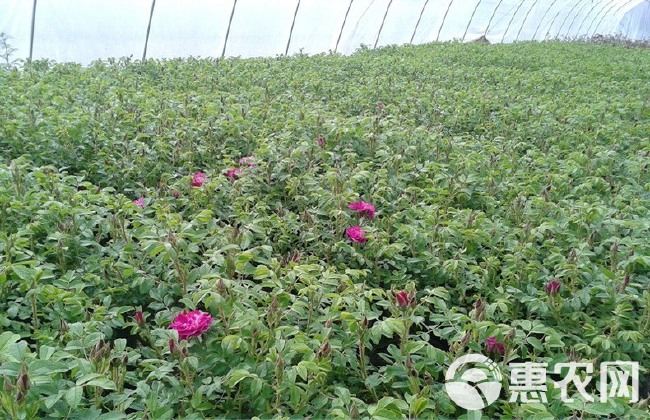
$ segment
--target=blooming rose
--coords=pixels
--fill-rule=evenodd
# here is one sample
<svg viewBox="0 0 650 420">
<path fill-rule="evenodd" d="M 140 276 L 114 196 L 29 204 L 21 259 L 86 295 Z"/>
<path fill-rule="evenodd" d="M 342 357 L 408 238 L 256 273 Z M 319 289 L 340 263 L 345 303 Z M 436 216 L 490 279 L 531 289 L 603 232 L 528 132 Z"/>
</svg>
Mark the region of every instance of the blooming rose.
<svg viewBox="0 0 650 420">
<path fill-rule="evenodd" d="M 359 225 L 347 228 L 346 227 L 346 232 L 350 239 L 354 242 L 361 243 L 365 243 L 367 240 L 364 233 Z"/>
<path fill-rule="evenodd" d="M 198 172 L 193 175 L 192 182 L 192 186 L 195 187 L 201 187 L 206 180 L 207 180 L 207 176 L 203 173 L 202 172 Z"/>
<path fill-rule="evenodd" d="M 504 343 L 502 342 L 497 341 L 497 338 L 493 336 L 494 337 L 487 338 L 485 341 L 485 347 L 487 351 L 487 352 L 496 354 L 505 355 L 506 351 Z"/>
<path fill-rule="evenodd" d="M 134 204 L 142 208 L 146 207 L 145 206 L 144 201 L 144 197 L 141 197 L 133 201 Z"/>
<path fill-rule="evenodd" d="M 234 168 L 226 171 L 226 175 L 230 180 L 234 180 L 239 178 L 240 169 L 238 168 Z"/>
<path fill-rule="evenodd" d="M 178 314 L 169 327 L 177 331 L 180 340 L 185 340 L 191 337 L 199 336 L 210 328 L 213 319 L 210 314 L 197 310 L 187 312 L 182 312 Z"/>
<path fill-rule="evenodd" d="M 373 220 L 375 216 L 375 207 L 371 204 L 365 202 L 361 200 L 359 201 L 350 203 L 348 207 L 351 210 L 358 212 L 362 216 L 367 218 Z"/>
<path fill-rule="evenodd" d="M 553 280 L 545 285 L 545 290 L 548 295 L 553 296 L 558 294 L 561 288 L 561 284 L 557 279 L 553 279 Z"/>
<path fill-rule="evenodd" d="M 255 165 L 254 158 L 253 156 L 246 156 L 248 157 L 244 157 L 239 160 L 239 164 L 243 166 L 243 165 L 247 165 L 248 167 L 252 167 Z"/>
</svg>

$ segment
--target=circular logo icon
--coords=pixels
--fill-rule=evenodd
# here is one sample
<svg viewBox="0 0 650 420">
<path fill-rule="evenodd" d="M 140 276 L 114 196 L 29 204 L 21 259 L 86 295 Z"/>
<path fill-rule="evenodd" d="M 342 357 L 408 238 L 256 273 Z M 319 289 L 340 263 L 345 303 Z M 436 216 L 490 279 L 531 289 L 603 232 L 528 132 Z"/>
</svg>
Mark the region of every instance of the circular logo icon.
<svg viewBox="0 0 650 420">
<path fill-rule="evenodd" d="M 502 376 L 500 369 L 492 360 L 485 356 L 480 354 L 469 354 L 460 357 L 452 363 L 445 376 L 446 383 L 445 384 L 446 391 L 450 398 L 459 406 L 468 410 L 480 410 L 492 404 L 499 396 L 502 386 L 501 382 Z"/>
</svg>

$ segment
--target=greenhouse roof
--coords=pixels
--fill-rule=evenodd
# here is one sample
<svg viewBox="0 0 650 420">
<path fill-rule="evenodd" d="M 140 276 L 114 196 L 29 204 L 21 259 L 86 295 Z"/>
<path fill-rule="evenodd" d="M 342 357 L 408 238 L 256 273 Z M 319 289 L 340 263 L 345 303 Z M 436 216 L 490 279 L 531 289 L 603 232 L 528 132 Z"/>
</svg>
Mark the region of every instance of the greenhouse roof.
<svg viewBox="0 0 650 420">
<path fill-rule="evenodd" d="M 239 56 L 243 57 L 270 56 L 303 53 L 314 54 L 332 51 L 349 55 L 362 45 L 373 47 L 396 44 L 457 40 L 470 41 L 485 37 L 490 43 L 556 39 L 577 39 L 596 35 L 619 36 L 634 40 L 650 40 L 650 0 L 329 0 L 225 0 L 221 1 L 191 0 L 180 1 L 168 0 L 137 1 L 129 0 L 3 0 L 0 4 L 0 31 L 8 36 L 16 58 L 51 59 L 57 61 L 74 61 L 84 63 L 109 57 L 166 58 L 195 56 L 208 57 Z"/>
</svg>

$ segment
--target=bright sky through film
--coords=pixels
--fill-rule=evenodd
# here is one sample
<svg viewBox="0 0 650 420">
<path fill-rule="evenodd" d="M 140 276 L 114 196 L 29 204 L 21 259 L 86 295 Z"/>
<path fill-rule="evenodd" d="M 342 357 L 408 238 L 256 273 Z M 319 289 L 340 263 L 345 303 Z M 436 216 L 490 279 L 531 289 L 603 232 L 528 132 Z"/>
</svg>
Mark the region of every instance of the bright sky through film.
<svg viewBox="0 0 650 420">
<path fill-rule="evenodd" d="M 573 37 L 597 33 L 610 35 L 623 34 L 633 39 L 650 39 L 650 0 L 600 0 L 593 2 L 567 0 L 542 2 L 528 0 L 392 0 L 354 0 L 348 12 L 350 0 L 302 0 L 292 33 L 289 54 L 301 51 L 312 54 L 334 50 L 340 34 L 338 52 L 350 54 L 363 44 L 367 46 L 442 41 L 456 39 L 473 40 L 485 34 L 491 42 L 510 42 L 519 40 Z M 33 57 L 87 63 L 98 58 L 129 56 L 141 59 L 151 7 L 151 0 L 37 0 Z M 157 0 L 153 17 L 147 57 L 168 58 L 194 56 L 219 57 L 222 53 L 234 0 Z M 225 55 L 247 57 L 280 55 L 285 53 L 298 0 L 238 0 L 233 18 Z M 22 0 L 0 0 L 0 31 L 9 35 L 17 57 L 24 58 L 29 55 L 32 1 Z"/>
</svg>

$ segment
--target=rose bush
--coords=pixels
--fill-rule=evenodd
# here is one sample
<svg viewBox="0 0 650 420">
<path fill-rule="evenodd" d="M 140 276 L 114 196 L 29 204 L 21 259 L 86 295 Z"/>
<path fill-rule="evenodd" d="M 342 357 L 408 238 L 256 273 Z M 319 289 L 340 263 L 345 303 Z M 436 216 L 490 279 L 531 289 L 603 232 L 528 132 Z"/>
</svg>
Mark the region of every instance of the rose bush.
<svg viewBox="0 0 650 420">
<path fill-rule="evenodd" d="M 650 65 L 646 50 L 547 42 L 504 45 L 451 44 L 373 49 L 346 57 L 335 54 L 264 59 L 199 59 L 135 62 L 129 59 L 96 62 L 86 67 L 34 60 L 21 70 L 0 73 L 0 418 L 138 419 L 267 418 L 647 418 L 650 317 L 648 168 L 650 119 L 646 88 Z M 586 390 L 595 399 L 562 403 L 548 374 L 548 404 L 510 402 L 508 363 L 546 363 L 550 371 L 563 362 L 595 363 L 594 375 Z M 468 412 L 453 403 L 445 392 L 445 375 L 454 359 L 473 352 L 492 357 L 504 374 L 501 398 L 481 411 Z M 618 396 L 599 402 L 600 361 L 634 361 L 640 363 L 639 403 Z M 146 196 L 144 211 L 132 201 Z M 254 167 L 238 160 L 254 155 Z"/>
</svg>

